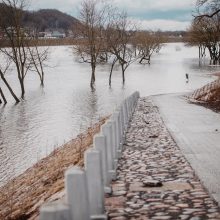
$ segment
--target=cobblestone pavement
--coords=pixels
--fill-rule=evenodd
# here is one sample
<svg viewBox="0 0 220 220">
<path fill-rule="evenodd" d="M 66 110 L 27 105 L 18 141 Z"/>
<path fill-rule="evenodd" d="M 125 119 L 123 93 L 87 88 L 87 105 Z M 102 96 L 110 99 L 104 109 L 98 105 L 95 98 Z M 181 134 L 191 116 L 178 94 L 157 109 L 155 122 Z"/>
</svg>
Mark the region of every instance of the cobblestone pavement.
<svg viewBox="0 0 220 220">
<path fill-rule="evenodd" d="M 215 201 L 209 196 L 192 169 L 184 157 L 176 144 L 167 130 L 159 114 L 156 106 L 154 106 L 150 98 L 141 98 L 138 102 L 137 106 L 126 135 L 126 141 L 124 145 L 124 150 L 118 166 L 117 175 L 117 180 L 112 183 L 113 192 L 112 195 L 106 195 L 106 208 L 109 219 L 116 220 L 132 219 L 141 220 L 153 219 L 160 220 L 172 219 L 175 220 L 180 219 L 187 220 L 220 219 L 220 211 Z"/>
</svg>

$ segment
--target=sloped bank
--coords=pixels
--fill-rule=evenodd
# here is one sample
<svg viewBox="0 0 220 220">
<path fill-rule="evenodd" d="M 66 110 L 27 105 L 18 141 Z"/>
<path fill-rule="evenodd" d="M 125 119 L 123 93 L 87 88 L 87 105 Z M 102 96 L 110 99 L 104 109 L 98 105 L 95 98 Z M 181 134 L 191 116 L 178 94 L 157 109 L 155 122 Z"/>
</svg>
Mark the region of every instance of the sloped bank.
<svg viewBox="0 0 220 220">
<path fill-rule="evenodd" d="M 39 212 L 39 207 L 46 201 L 52 201 L 62 197 L 64 193 L 63 191 L 64 187 L 64 172 L 69 166 L 76 165 L 83 166 L 83 157 L 84 151 L 90 147 L 92 143 L 94 135 L 99 132 L 101 124 L 104 124 L 108 117 L 105 117 L 91 127 L 89 127 L 86 131 L 53 152 L 47 157 L 41 160 L 22 174 L 11 181 L 4 186 L 0 188 L 0 219 L 12 219 L 16 220 L 25 219 L 35 219 Z"/>
</svg>

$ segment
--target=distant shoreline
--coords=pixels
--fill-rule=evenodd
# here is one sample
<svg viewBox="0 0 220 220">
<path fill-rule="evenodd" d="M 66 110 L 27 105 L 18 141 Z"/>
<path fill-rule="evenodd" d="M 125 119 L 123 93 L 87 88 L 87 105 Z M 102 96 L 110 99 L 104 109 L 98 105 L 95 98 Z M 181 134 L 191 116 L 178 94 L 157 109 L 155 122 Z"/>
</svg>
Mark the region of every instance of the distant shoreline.
<svg viewBox="0 0 220 220">
<path fill-rule="evenodd" d="M 81 41 L 81 42 L 83 41 L 72 38 L 62 38 L 52 39 L 46 38 L 44 39 L 39 39 L 37 43 L 38 46 L 60 46 L 75 45 Z M 186 39 L 185 38 L 171 37 L 169 38 L 168 38 L 162 43 L 185 43 L 186 41 Z M 1 47 L 8 47 L 9 45 L 9 43 L 7 43 L 7 40 L 0 39 L 0 43 Z M 32 40 L 30 44 L 30 46 L 32 46 L 36 45 L 36 40 Z"/>
</svg>

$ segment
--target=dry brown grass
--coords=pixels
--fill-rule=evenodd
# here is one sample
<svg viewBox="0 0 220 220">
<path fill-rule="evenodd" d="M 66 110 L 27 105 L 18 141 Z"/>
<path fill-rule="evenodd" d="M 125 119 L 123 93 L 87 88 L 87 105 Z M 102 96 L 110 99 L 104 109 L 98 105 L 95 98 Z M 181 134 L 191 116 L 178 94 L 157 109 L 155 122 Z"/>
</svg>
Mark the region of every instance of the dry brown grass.
<svg viewBox="0 0 220 220">
<path fill-rule="evenodd" d="M 2 220 L 15 219 L 13 220 L 35 219 L 39 214 L 39 207 L 46 201 L 56 200 L 64 195 L 64 173 L 67 168 L 73 165 L 83 166 L 83 157 L 84 151 L 90 147 L 92 143 L 94 134 L 98 133 L 102 124 L 103 124 L 108 117 L 101 119 L 101 120 L 85 132 L 77 136 L 77 138 L 65 144 L 53 152 L 47 157 L 41 160 L 35 165 L 19 176 L 4 186 L 0 188 L 0 219 Z"/>
</svg>

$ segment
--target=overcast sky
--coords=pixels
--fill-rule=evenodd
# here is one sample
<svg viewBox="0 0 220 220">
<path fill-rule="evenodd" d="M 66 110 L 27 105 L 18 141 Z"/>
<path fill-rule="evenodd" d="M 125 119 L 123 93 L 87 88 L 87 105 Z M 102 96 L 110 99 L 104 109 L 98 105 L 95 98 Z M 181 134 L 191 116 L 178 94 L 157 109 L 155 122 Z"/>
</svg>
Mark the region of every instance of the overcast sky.
<svg viewBox="0 0 220 220">
<path fill-rule="evenodd" d="M 192 13 L 195 7 L 196 0 L 112 0 L 113 4 L 119 8 L 128 11 L 128 16 L 137 21 L 142 29 L 146 29 L 159 30 L 157 29 L 166 30 L 185 30 L 189 25 L 192 18 Z M 48 8 L 53 9 L 57 9 L 61 11 L 73 15 L 71 16 L 77 17 L 80 4 L 81 0 L 31 0 L 31 4 L 30 8 L 35 10 Z"/>
</svg>

